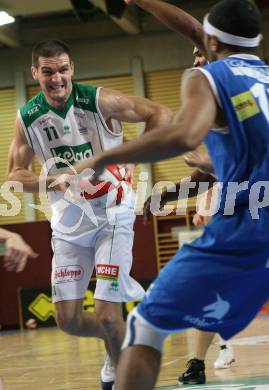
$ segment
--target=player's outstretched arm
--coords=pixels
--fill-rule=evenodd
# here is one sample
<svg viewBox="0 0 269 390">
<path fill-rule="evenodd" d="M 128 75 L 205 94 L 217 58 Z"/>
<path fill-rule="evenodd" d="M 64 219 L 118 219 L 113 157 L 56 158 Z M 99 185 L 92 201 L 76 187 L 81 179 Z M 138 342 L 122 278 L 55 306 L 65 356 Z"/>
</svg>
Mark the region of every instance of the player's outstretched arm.
<svg viewBox="0 0 269 390">
<path fill-rule="evenodd" d="M 144 132 L 150 131 L 153 128 L 171 123 L 174 116 L 171 110 L 167 107 L 158 103 L 142 97 L 136 96 L 127 96 L 118 91 L 107 89 L 102 89 L 99 98 L 99 107 L 105 119 L 116 119 L 121 122 L 124 121 L 133 123 L 144 122 L 145 125 Z M 127 180 L 129 176 L 132 183 L 132 181 L 135 164 L 125 164 L 125 168 L 127 173 Z"/>
<path fill-rule="evenodd" d="M 28 258 L 36 258 L 38 255 L 23 239 L 20 235 L 14 233 L 0 227 L 0 241 L 4 242 L 6 250 L 4 257 L 4 266 L 7 271 L 13 271 L 20 272 L 25 268 Z"/>
<path fill-rule="evenodd" d="M 174 117 L 172 111 L 167 107 L 161 104 L 139 96 L 127 96 L 118 91 L 103 88 L 100 93 L 99 100 L 99 107 L 105 120 L 115 119 L 121 122 L 137 123 L 141 122 L 145 122 L 145 132 L 149 131 L 154 128 L 165 125 L 170 124 Z"/>
<path fill-rule="evenodd" d="M 202 24 L 188 13 L 184 11 L 180 8 L 174 5 L 165 2 L 160 0 L 124 0 L 128 4 L 135 4 L 146 11 L 150 13 L 170 29 L 185 36 L 190 39 L 195 46 L 204 54 L 205 53 L 205 49 L 203 41 L 203 29 Z"/>
<path fill-rule="evenodd" d="M 132 163 L 153 162 L 177 156 L 197 148 L 204 139 L 210 128 L 212 128 L 217 115 L 217 104 L 210 86 L 206 78 L 201 72 L 194 71 L 183 81 L 182 94 L 182 107 L 176 116 L 172 124 L 156 128 L 133 141 L 128 142 L 123 145 L 100 154 L 90 159 L 85 160 L 75 165 L 75 168 L 79 174 L 86 168 L 92 168 L 98 173 L 107 165 L 111 163 Z"/>
</svg>

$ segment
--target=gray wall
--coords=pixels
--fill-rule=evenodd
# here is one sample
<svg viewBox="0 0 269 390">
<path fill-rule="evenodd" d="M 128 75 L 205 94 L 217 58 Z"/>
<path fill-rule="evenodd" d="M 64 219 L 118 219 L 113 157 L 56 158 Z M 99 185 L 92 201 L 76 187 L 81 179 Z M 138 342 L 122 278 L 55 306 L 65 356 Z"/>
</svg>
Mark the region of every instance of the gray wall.
<svg viewBox="0 0 269 390">
<path fill-rule="evenodd" d="M 185 39 L 181 39 L 175 34 L 167 32 L 146 35 L 132 36 L 108 39 L 103 39 L 97 40 L 91 43 L 70 44 L 75 63 L 75 79 L 93 78 L 112 75 L 127 74 L 131 72 L 131 61 L 133 57 L 142 56 L 144 63 L 144 69 L 147 71 L 152 70 L 165 69 L 190 66 L 192 59 L 192 47 Z M 30 74 L 31 56 L 31 48 L 21 48 L 16 50 L 12 49 L 2 51 L 0 66 L 0 87 L 4 87 L 14 85 L 14 72 L 24 71 L 27 84 L 34 84 Z"/>
<path fill-rule="evenodd" d="M 192 45 L 186 39 L 168 31 L 163 29 L 162 25 L 155 25 L 152 18 L 146 18 L 143 22 L 144 26 L 150 26 L 151 32 L 146 31 L 142 34 L 134 36 L 124 34 L 102 38 L 85 37 L 79 41 L 70 39 L 69 44 L 71 48 L 75 62 L 75 79 L 93 78 L 105 76 L 118 75 L 131 73 L 131 66 L 132 58 L 139 56 L 142 57 L 145 71 L 189 67 L 192 63 Z M 16 72 L 23 72 L 27 84 L 34 84 L 30 73 L 31 45 L 16 49 L 0 49 L 1 58 L 0 65 L 0 88 L 15 85 L 15 77 Z M 269 12 L 264 13 L 264 40 L 261 52 L 260 54 L 269 60 Z M 194 9 L 190 11 L 201 20 L 204 9 Z M 46 29 L 39 31 L 38 39 L 43 31 L 43 39 L 47 37 L 51 37 L 49 33 L 53 26 L 48 27 L 48 34 L 44 36 Z M 32 33 L 34 41 L 35 33 L 35 29 Z M 97 24 L 94 28 L 99 28 Z"/>
</svg>

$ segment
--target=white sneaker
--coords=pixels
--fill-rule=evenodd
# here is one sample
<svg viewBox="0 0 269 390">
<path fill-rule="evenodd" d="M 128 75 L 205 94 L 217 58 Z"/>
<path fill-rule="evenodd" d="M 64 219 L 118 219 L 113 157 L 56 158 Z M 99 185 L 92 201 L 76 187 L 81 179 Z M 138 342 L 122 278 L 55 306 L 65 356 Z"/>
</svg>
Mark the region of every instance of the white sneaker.
<svg viewBox="0 0 269 390">
<path fill-rule="evenodd" d="M 235 362 L 234 356 L 233 349 L 230 344 L 227 343 L 227 344 L 221 346 L 221 349 L 219 355 L 217 359 L 214 363 L 214 367 L 217 369 L 223 369 L 231 367 L 232 363 Z"/>
<path fill-rule="evenodd" d="M 101 389 L 104 390 L 113 390 L 114 386 L 115 376 L 115 370 L 111 362 L 110 358 L 108 354 L 106 354 L 105 357 L 104 364 L 101 370 L 101 376 L 100 380 L 101 384 Z"/>
</svg>

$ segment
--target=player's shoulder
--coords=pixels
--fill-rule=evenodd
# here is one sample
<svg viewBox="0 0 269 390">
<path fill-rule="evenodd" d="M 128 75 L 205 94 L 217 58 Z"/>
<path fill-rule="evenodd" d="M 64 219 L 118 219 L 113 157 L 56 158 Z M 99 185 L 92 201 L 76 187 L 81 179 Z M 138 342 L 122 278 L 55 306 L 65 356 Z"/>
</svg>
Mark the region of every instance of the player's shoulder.
<svg viewBox="0 0 269 390">
<path fill-rule="evenodd" d="M 73 86 L 74 102 L 74 106 L 82 109 L 94 112 L 97 112 L 97 106 L 98 92 L 99 88 L 95 86 L 87 85 L 73 82 Z"/>
<path fill-rule="evenodd" d="M 221 59 L 220 59 L 210 62 L 202 67 L 205 71 L 221 72 L 226 71 L 229 69 L 229 64 L 230 60 L 233 61 L 233 60 L 228 57 L 226 57 Z"/>
<path fill-rule="evenodd" d="M 21 107 L 19 111 L 22 119 L 26 127 L 28 127 L 37 119 L 42 115 L 44 114 L 47 109 L 46 108 L 46 104 L 44 97 L 43 92 L 39 92 L 39 93 L 30 99 L 25 105 Z"/>
</svg>

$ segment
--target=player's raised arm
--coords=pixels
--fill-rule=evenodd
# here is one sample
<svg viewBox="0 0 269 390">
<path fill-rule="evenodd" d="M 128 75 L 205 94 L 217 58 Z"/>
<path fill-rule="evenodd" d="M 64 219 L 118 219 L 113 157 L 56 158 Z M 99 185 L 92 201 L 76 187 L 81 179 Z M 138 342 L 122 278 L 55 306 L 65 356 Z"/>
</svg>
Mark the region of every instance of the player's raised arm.
<svg viewBox="0 0 269 390">
<path fill-rule="evenodd" d="M 191 15 L 175 5 L 169 4 L 159 0 L 124 0 L 128 4 L 135 4 L 146 11 L 150 13 L 170 29 L 185 36 L 190 39 L 195 46 L 205 55 L 205 49 L 203 41 L 203 28 L 201 23 Z"/>
<path fill-rule="evenodd" d="M 101 89 L 99 100 L 99 106 L 103 116 L 104 116 L 105 120 L 111 119 L 115 119 L 119 121 L 134 123 L 143 122 L 145 123 L 145 132 L 157 127 L 171 123 L 174 116 L 172 112 L 168 107 L 152 101 L 143 97 L 135 96 L 127 96 L 118 91 L 107 89 Z"/>
</svg>

